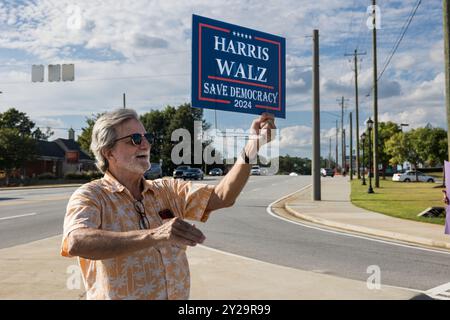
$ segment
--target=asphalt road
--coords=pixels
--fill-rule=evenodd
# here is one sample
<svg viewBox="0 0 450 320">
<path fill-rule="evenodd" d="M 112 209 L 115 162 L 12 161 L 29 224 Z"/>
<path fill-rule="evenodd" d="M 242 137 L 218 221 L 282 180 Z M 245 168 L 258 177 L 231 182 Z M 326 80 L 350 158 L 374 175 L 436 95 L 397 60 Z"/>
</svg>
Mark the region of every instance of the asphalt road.
<svg viewBox="0 0 450 320">
<path fill-rule="evenodd" d="M 448 282 L 450 277 L 450 255 L 402 247 L 309 228 L 283 221 L 268 214 L 266 208 L 273 201 L 310 183 L 310 176 L 291 177 L 287 176 L 272 176 L 251 177 L 241 196 L 232 208 L 223 209 L 213 213 L 206 224 L 196 223 L 203 230 L 207 238 L 204 244 L 210 247 L 272 263 L 309 271 L 333 275 L 340 277 L 364 281 L 371 275 L 367 273 L 367 268 L 374 265 L 380 267 L 382 284 L 421 290 L 426 290 Z M 65 208 L 68 198 L 75 188 L 54 188 L 26 190 L 0 191 L 0 248 L 11 246 L 61 234 Z M 218 180 L 210 178 L 204 182 L 215 184 Z"/>
</svg>

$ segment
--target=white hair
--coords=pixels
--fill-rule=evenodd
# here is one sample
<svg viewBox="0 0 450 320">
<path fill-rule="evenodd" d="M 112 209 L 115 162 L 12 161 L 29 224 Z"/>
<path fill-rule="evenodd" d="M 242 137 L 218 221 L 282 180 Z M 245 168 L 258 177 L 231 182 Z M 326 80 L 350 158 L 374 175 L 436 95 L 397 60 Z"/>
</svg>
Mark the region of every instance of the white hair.
<svg viewBox="0 0 450 320">
<path fill-rule="evenodd" d="M 108 168 L 108 162 L 104 154 L 104 152 L 113 148 L 115 144 L 115 140 L 117 139 L 116 127 L 128 120 L 133 119 L 140 121 L 137 112 L 131 109 L 118 109 L 104 114 L 97 119 L 93 128 L 90 147 L 96 159 L 96 165 L 101 172 L 105 173 Z"/>
</svg>

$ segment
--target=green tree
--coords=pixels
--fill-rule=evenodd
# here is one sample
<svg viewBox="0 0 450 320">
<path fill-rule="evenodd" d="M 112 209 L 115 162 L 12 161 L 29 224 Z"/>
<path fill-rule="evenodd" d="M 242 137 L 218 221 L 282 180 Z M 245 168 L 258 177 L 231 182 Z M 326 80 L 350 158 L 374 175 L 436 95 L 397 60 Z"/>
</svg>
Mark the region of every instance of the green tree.
<svg viewBox="0 0 450 320">
<path fill-rule="evenodd" d="M 207 130 L 211 127 L 203 118 L 203 109 L 193 108 L 188 104 L 184 104 L 177 107 L 167 106 L 163 111 L 153 110 L 141 116 L 141 120 L 146 130 L 155 134 L 156 140 L 151 151 L 151 162 L 158 162 L 162 159 L 165 173 L 169 174 L 176 166 L 171 159 L 172 148 L 178 141 L 172 142 L 171 137 L 173 131 L 182 128 L 188 130 L 191 136 L 191 145 L 190 164 L 194 164 L 194 144 L 203 137 L 194 137 L 194 122 L 200 120 L 203 132 Z M 202 150 L 207 145 L 211 141 L 202 141 Z M 202 158 L 202 166 L 203 164 L 203 156 Z"/>
<path fill-rule="evenodd" d="M 401 164 L 407 160 L 407 148 L 405 136 L 404 132 L 399 132 L 390 137 L 390 139 L 385 142 L 385 149 L 390 158 L 389 163 L 394 166 Z"/>
<path fill-rule="evenodd" d="M 26 161 L 33 160 L 36 156 L 36 138 L 45 137 L 45 135 L 39 129 L 33 130 L 35 125 L 25 113 L 21 112 L 14 108 L 11 108 L 0 114 L 0 167 L 6 170 L 7 184 L 12 171 L 16 169 L 22 169 L 22 174 L 24 174 L 24 166 Z"/>
<path fill-rule="evenodd" d="M 14 108 L 11 108 L 6 111 L 0 114 L 0 128 L 12 128 L 17 129 L 17 132 L 21 135 L 27 135 L 31 136 L 33 132 L 32 128 L 33 129 L 35 125 L 29 118 L 25 113 L 21 112 Z"/>
<path fill-rule="evenodd" d="M 291 157 L 291 156 L 287 154 L 286 156 L 280 156 L 279 159 L 279 169 L 278 173 L 281 174 L 288 174 L 292 172 L 300 173 L 301 174 L 306 175 L 310 175 L 311 173 L 311 160 L 307 158 L 295 157 Z"/>
<path fill-rule="evenodd" d="M 6 172 L 6 184 L 9 185 L 9 179 L 13 170 L 16 169 L 23 168 L 26 161 L 34 160 L 36 152 L 36 141 L 29 135 L 24 135 L 20 133 L 19 129 L 15 128 L 0 128 L 0 168 L 3 168 Z"/>
<path fill-rule="evenodd" d="M 447 133 L 444 129 L 440 128 L 434 128 L 429 124 L 424 128 L 420 128 L 421 133 L 421 137 L 424 143 L 422 144 L 423 150 L 423 154 L 422 156 L 425 160 L 425 165 L 430 166 L 435 166 L 438 164 L 443 164 L 444 160 L 446 160 L 448 156 L 447 141 Z"/>
<path fill-rule="evenodd" d="M 39 127 L 34 131 L 32 135 L 35 140 L 48 141 L 48 140 L 54 133 L 51 129 L 50 127 L 47 127 L 45 132 L 42 132 Z"/>
<path fill-rule="evenodd" d="M 393 136 L 401 131 L 401 127 L 397 124 L 393 122 L 390 121 L 386 122 L 380 122 L 379 125 L 378 146 L 379 162 L 382 166 L 382 171 L 383 179 L 385 179 L 385 172 L 390 160 L 391 156 L 387 151 L 385 146 L 387 141 Z"/>
<path fill-rule="evenodd" d="M 92 140 L 92 133 L 93 127 L 96 121 L 100 116 L 104 114 L 105 113 L 99 113 L 88 118 L 87 116 L 86 119 L 87 127 L 83 128 L 82 127 L 82 132 L 78 137 L 77 141 L 83 151 L 87 153 L 94 159 L 94 155 L 90 149 L 90 145 Z"/>
<path fill-rule="evenodd" d="M 153 110 L 141 116 L 140 119 L 144 126 L 147 132 L 150 132 L 154 134 L 155 138 L 151 148 L 150 161 L 158 163 L 161 159 L 165 164 L 171 157 L 167 158 L 167 154 L 162 150 L 167 150 L 167 146 L 165 146 L 166 137 L 168 133 L 167 128 L 170 122 L 171 117 L 174 113 L 171 107 L 167 107 L 167 109 L 163 111 L 157 110 Z"/>
</svg>

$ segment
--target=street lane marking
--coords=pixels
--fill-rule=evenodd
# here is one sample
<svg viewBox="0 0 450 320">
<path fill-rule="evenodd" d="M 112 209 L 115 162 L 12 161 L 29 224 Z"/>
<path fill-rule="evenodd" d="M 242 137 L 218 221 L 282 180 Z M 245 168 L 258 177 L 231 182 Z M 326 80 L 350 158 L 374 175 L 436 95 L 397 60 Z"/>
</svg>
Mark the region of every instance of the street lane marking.
<svg viewBox="0 0 450 320">
<path fill-rule="evenodd" d="M 69 200 L 71 195 L 66 195 L 68 196 L 63 196 L 49 197 L 37 199 L 21 200 L 9 200 L 5 202 L 0 203 L 0 207 L 7 206 L 12 206 L 25 204 L 29 204 L 42 202 L 53 201 L 65 200 Z"/>
<path fill-rule="evenodd" d="M 444 284 L 428 290 L 425 293 L 435 298 L 438 298 L 446 300 L 450 300 L 450 282 L 445 284 Z"/>
<path fill-rule="evenodd" d="M 33 216 L 38 214 L 36 213 L 30 213 L 28 214 L 19 215 L 0 218 L 0 220 L 6 220 L 18 218 L 29 216 Z"/>
<path fill-rule="evenodd" d="M 312 185 L 308 185 L 292 193 L 282 197 L 277 200 L 273 201 L 266 209 L 269 215 L 282 220 L 290 223 L 299 225 L 308 228 L 330 233 L 335 234 L 367 240 L 381 243 L 391 245 L 397 246 L 424 251 L 443 254 L 450 255 L 450 252 L 443 251 L 431 249 L 415 246 L 404 244 L 396 242 L 391 242 L 387 240 L 382 240 L 365 236 L 349 233 L 342 231 L 332 230 L 315 226 L 313 226 L 298 222 L 287 219 L 276 214 L 272 211 L 272 207 L 274 204 L 291 196 L 298 192 L 302 191 L 305 189 L 310 187 Z"/>
</svg>

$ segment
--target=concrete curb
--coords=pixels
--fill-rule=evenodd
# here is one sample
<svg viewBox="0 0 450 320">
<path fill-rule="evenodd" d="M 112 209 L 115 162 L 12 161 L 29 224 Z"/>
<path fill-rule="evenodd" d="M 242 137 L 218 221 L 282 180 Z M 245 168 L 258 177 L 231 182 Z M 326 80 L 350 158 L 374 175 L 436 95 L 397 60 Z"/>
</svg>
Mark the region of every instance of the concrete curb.
<svg viewBox="0 0 450 320">
<path fill-rule="evenodd" d="M 285 203 L 284 208 L 289 214 L 306 221 L 325 226 L 337 229 L 365 234 L 388 239 L 396 240 L 419 245 L 449 250 L 450 248 L 450 244 L 442 241 L 436 241 L 431 239 L 415 236 L 405 234 L 386 231 L 343 223 L 333 221 L 314 217 L 313 216 L 301 213 L 295 210 L 287 203 Z M 285 201 L 289 198 L 305 192 L 309 188 L 305 188 L 293 194 L 292 194 L 281 199 L 277 202 Z"/>
</svg>

